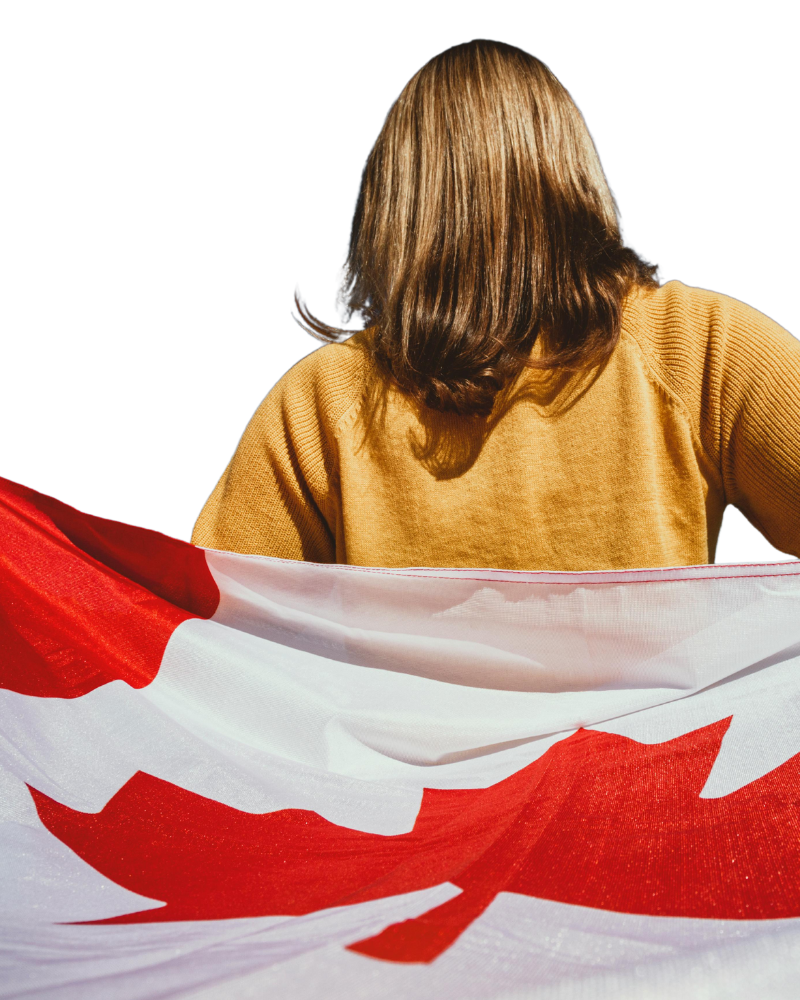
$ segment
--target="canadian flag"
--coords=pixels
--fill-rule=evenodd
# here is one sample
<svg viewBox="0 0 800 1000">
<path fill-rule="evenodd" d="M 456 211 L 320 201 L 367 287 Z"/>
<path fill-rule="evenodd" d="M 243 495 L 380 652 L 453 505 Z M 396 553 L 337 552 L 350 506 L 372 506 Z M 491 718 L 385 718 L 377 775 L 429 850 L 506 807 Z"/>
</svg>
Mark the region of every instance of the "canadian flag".
<svg viewBox="0 0 800 1000">
<path fill-rule="evenodd" d="M 0 479 L 0 864 L 2 923 L 0 996 L 62 1000 L 196 998 L 569 998 L 797 996 L 800 949 L 800 563 L 582 573 L 373 568 L 312 564 L 206 550 L 152 532 L 87 515 L 24 487 Z"/>
</svg>

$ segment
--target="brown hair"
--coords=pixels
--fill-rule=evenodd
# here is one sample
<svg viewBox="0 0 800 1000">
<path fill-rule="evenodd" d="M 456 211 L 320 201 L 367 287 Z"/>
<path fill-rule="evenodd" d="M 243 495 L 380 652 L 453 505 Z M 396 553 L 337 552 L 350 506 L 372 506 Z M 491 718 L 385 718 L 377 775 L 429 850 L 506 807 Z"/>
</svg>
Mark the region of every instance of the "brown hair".
<svg viewBox="0 0 800 1000">
<path fill-rule="evenodd" d="M 389 112 L 364 169 L 353 222 L 342 294 L 349 316 L 357 312 L 374 332 L 371 343 L 376 363 L 401 390 L 428 407 L 465 414 L 489 414 L 496 396 L 525 366 L 576 370 L 596 366 L 611 354 L 618 340 L 623 300 L 633 285 L 656 285 L 655 269 L 622 243 L 616 207 L 584 119 L 565 88 L 542 62 L 516 47 L 494 41 L 476 40 L 453 47 L 433 58 L 410 80 Z M 304 328 L 323 341 L 340 340 L 351 333 L 321 322 L 296 298 Z M 538 339 L 540 348 L 535 359 L 530 354 Z"/>
</svg>

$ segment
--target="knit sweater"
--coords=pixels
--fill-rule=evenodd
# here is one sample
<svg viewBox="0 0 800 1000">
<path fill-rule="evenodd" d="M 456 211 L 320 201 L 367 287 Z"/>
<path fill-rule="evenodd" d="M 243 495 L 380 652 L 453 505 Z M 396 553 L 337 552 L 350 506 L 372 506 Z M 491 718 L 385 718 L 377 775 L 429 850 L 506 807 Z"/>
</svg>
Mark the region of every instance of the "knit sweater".
<svg viewBox="0 0 800 1000">
<path fill-rule="evenodd" d="M 411 566 L 485 567 L 573 571 L 712 563 L 725 504 L 734 504 L 781 552 L 800 557 L 800 342 L 764 315 L 732 298 L 672 281 L 656 289 L 636 289 L 624 303 L 621 337 L 609 360 L 598 370 L 573 375 L 525 370 L 498 400 L 489 420 L 420 410 L 379 376 L 369 351 L 369 330 L 313 352 L 286 373 L 261 403 L 195 526 L 193 541 L 201 546 L 294 559 L 388 567 Z"/>
</svg>

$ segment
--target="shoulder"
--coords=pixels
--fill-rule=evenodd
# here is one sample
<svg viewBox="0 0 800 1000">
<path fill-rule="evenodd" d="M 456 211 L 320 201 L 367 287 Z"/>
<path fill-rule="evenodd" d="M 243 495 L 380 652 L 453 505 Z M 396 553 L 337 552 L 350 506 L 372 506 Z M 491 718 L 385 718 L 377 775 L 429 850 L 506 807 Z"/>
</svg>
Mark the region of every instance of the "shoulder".
<svg viewBox="0 0 800 1000">
<path fill-rule="evenodd" d="M 626 303 L 623 318 L 623 335 L 635 340 L 652 367 L 678 391 L 705 381 L 712 370 L 722 376 L 723 369 L 738 365 L 761 367 L 769 365 L 770 359 L 800 353 L 800 342 L 781 326 L 757 309 L 728 295 L 686 285 L 674 279 L 655 289 L 636 289 Z"/>
<path fill-rule="evenodd" d="M 358 332 L 344 342 L 328 344 L 306 355 L 284 374 L 266 396 L 258 412 L 280 410 L 288 418 L 314 417 L 329 426 L 338 423 L 363 396 L 373 371 L 370 346 L 370 330 Z"/>
<path fill-rule="evenodd" d="M 655 349 L 672 342 L 679 343 L 690 349 L 694 345 L 701 345 L 716 337 L 727 335 L 735 336 L 750 332 L 756 337 L 761 336 L 771 337 L 788 345 L 800 343 L 791 334 L 769 317 L 755 308 L 731 296 L 714 291 L 686 285 L 679 281 L 672 280 L 654 289 L 636 289 L 626 304 L 624 325 L 628 332 L 642 340 Z"/>
</svg>

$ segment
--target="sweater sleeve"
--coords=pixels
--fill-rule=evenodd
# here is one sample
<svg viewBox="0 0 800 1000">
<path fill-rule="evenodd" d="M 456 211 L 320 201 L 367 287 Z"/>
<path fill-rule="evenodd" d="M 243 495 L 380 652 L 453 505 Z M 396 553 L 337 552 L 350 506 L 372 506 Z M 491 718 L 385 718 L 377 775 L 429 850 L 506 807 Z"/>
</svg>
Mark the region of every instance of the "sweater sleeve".
<svg viewBox="0 0 800 1000">
<path fill-rule="evenodd" d="M 647 310 L 651 342 L 666 382 L 688 409 L 704 449 L 718 473 L 725 502 L 737 506 L 777 549 L 800 558 L 800 341 L 762 313 L 730 297 L 672 282 L 655 293 Z"/>
<path fill-rule="evenodd" d="M 317 562 L 336 562 L 337 530 L 340 522 L 336 440 L 334 434 L 336 422 L 355 400 L 352 355 L 346 344 L 326 347 L 312 353 L 288 371 L 267 395 L 248 424 L 232 458 L 200 514 L 193 531 L 192 542 L 203 547 Z"/>
<path fill-rule="evenodd" d="M 719 380 L 720 464 L 726 499 L 742 511 L 777 549 L 800 558 L 800 342 L 766 316 L 734 301 L 719 346 L 722 362 Z"/>
</svg>

